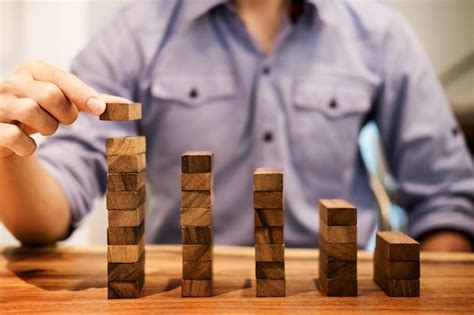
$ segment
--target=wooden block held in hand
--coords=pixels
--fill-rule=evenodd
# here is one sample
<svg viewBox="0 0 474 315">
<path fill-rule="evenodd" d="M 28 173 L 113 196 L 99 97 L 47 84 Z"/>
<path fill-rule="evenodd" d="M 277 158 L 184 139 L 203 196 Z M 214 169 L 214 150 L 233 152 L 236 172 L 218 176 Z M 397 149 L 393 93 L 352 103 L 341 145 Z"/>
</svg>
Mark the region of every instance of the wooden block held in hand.
<svg viewBox="0 0 474 315">
<path fill-rule="evenodd" d="M 284 209 L 283 192 L 281 191 L 254 191 L 253 195 L 254 197 L 253 204 L 255 209 Z"/>
<path fill-rule="evenodd" d="M 182 191 L 181 194 L 181 207 L 184 208 L 211 208 L 212 206 L 212 195 L 211 191 Z"/>
<path fill-rule="evenodd" d="M 130 209 L 124 210 L 108 210 L 108 221 L 109 227 L 134 227 L 139 225 L 143 220 L 145 216 L 145 204 L 142 204 L 141 206 L 135 209 L 129 210 Z"/>
<path fill-rule="evenodd" d="M 213 242 L 212 231 L 212 227 L 197 227 L 183 226 L 181 227 L 182 233 L 182 244 L 212 244 Z"/>
<path fill-rule="evenodd" d="M 319 234 L 329 243 L 357 243 L 357 225 L 347 226 L 327 226 L 324 222 L 320 220 L 320 229 Z"/>
<path fill-rule="evenodd" d="M 212 280 L 197 280 L 183 279 L 182 282 L 182 297 L 208 297 L 212 296 L 212 287 L 213 285 Z"/>
<path fill-rule="evenodd" d="M 420 261 L 400 261 L 388 260 L 380 251 L 374 251 L 374 264 L 379 267 L 387 278 L 404 279 L 418 279 L 420 276 Z"/>
<path fill-rule="evenodd" d="M 284 244 L 255 244 L 255 253 L 256 261 L 259 262 L 284 262 Z"/>
<path fill-rule="evenodd" d="M 186 151 L 182 156 L 182 173 L 210 173 L 212 170 L 212 161 L 213 155 L 211 151 Z"/>
<path fill-rule="evenodd" d="M 284 242 L 284 234 L 283 227 L 255 227 L 254 231 L 255 241 L 256 244 L 283 244 Z"/>
<path fill-rule="evenodd" d="M 136 227 L 108 227 L 107 232 L 107 245 L 135 245 L 139 243 L 144 234 L 144 220 L 140 225 Z"/>
<path fill-rule="evenodd" d="M 322 199 L 319 203 L 319 209 L 320 219 L 329 226 L 338 226 L 357 225 L 357 210 L 355 206 L 344 200 L 338 199 Z"/>
<path fill-rule="evenodd" d="M 213 267 L 213 261 L 182 261 L 182 278 L 185 279 L 208 280 L 212 280 L 213 271 L 212 273 Z"/>
<path fill-rule="evenodd" d="M 278 168 L 259 168 L 254 172 L 253 179 L 253 191 L 283 191 L 283 170 Z"/>
<path fill-rule="evenodd" d="M 135 155 L 147 152 L 146 151 L 146 141 L 144 136 L 130 136 L 132 137 L 114 138 L 110 138 L 106 139 L 106 155 L 110 156 L 111 155 Z"/>
<path fill-rule="evenodd" d="M 180 213 L 180 224 L 184 226 L 199 226 L 206 227 L 212 225 L 212 213 L 210 208 L 181 208 Z"/>
<path fill-rule="evenodd" d="M 141 277 L 143 277 L 145 265 L 145 253 L 143 253 L 140 258 L 138 262 L 132 263 L 108 263 L 108 282 L 127 281 L 135 281 Z"/>
<path fill-rule="evenodd" d="M 411 261 L 415 261 L 419 260 L 420 248 L 420 244 L 416 241 L 407 235 L 401 232 L 379 231 L 376 236 L 376 250 L 379 250 L 387 259 L 392 260 Z"/>
<path fill-rule="evenodd" d="M 125 155 L 111 156 L 107 156 L 108 172 L 113 173 L 127 173 L 142 172 L 146 167 L 146 157 L 145 153 L 135 155 Z"/>
<path fill-rule="evenodd" d="M 141 103 L 106 103 L 106 107 L 105 112 L 101 114 L 99 118 L 100 120 L 115 121 L 127 121 L 138 120 L 142 118 Z"/>
<path fill-rule="evenodd" d="M 181 191 L 208 191 L 212 190 L 213 186 L 213 178 L 212 173 L 181 173 Z"/>
<path fill-rule="evenodd" d="M 374 281 L 388 296 L 393 297 L 416 297 L 420 296 L 420 283 L 419 279 L 391 279 L 386 276 L 383 271 L 383 267 L 378 265 L 374 264 Z"/>
<path fill-rule="evenodd" d="M 285 279 L 285 263 L 283 262 L 256 262 L 256 278 L 259 279 Z"/>
<path fill-rule="evenodd" d="M 325 252 L 320 250 L 319 255 L 319 266 L 320 270 L 324 273 L 327 279 L 345 279 L 343 280 L 351 279 L 349 280 L 357 279 L 357 263 L 355 260 L 351 261 L 347 260 L 342 260 L 328 256 Z"/>
<path fill-rule="evenodd" d="M 145 202 L 146 194 L 146 189 L 144 185 L 137 191 L 133 191 L 111 192 L 107 192 L 106 197 L 106 203 L 107 209 L 111 210 L 130 209 L 136 209 Z"/>
<path fill-rule="evenodd" d="M 284 224 L 284 213 L 283 209 L 255 209 L 254 212 L 254 223 L 256 227 L 277 227 L 281 226 L 281 228 Z"/>
<path fill-rule="evenodd" d="M 182 244 L 182 260 L 185 261 L 212 261 L 213 249 L 211 244 Z"/>
<path fill-rule="evenodd" d="M 358 296 L 358 285 L 356 279 L 328 279 L 322 270 L 320 268 L 319 273 L 319 280 L 320 288 L 323 293 L 328 296 Z"/>
<path fill-rule="evenodd" d="M 286 281 L 283 279 L 256 279 L 256 297 L 286 297 Z"/>
<path fill-rule="evenodd" d="M 136 172 L 134 173 L 108 173 L 107 178 L 107 191 L 111 192 L 132 191 L 137 191 L 145 185 L 145 172 Z"/>
<path fill-rule="evenodd" d="M 320 235 L 319 239 L 320 247 L 320 251 L 324 251 L 328 256 L 342 260 L 353 261 L 357 260 L 357 243 L 328 243 L 325 238 Z"/>
<path fill-rule="evenodd" d="M 143 236 L 137 245 L 108 245 L 107 250 L 107 254 L 108 262 L 115 263 L 133 263 L 139 261 L 140 257 L 144 250 L 144 238 Z"/>
</svg>

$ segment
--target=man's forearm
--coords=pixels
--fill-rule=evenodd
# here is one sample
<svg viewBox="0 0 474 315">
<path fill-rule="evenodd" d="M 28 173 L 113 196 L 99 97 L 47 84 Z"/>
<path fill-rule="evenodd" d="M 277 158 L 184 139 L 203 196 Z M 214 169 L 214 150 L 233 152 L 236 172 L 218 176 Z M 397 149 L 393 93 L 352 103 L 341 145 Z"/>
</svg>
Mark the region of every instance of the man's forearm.
<svg viewBox="0 0 474 315">
<path fill-rule="evenodd" d="M 462 252 L 472 251 L 472 246 L 471 242 L 468 237 L 461 233 L 455 231 L 445 230 L 439 230 L 428 234 L 424 235 L 420 241 L 421 243 L 421 249 L 424 251 L 429 251 Z"/>
<path fill-rule="evenodd" d="M 58 183 L 34 156 L 23 158 L 13 155 L 6 158 L 0 159 L 0 219 L 10 232 L 21 242 L 25 244 L 42 244 L 53 243 L 67 235 L 70 223 L 71 216 L 66 195 Z"/>
</svg>

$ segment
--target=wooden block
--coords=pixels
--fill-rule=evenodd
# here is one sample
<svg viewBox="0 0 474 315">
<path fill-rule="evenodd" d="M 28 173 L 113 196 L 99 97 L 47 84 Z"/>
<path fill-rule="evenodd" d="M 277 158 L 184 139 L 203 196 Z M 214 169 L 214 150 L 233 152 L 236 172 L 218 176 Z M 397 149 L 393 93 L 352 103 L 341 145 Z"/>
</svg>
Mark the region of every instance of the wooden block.
<svg viewBox="0 0 474 315">
<path fill-rule="evenodd" d="M 392 279 L 387 277 L 383 272 L 383 268 L 374 264 L 374 281 L 388 296 L 393 297 L 416 297 L 420 296 L 420 283 L 419 279 Z"/>
<path fill-rule="evenodd" d="M 212 206 L 212 195 L 211 191 L 182 191 L 181 194 L 181 207 L 184 208 L 211 208 Z"/>
<path fill-rule="evenodd" d="M 146 141 L 144 136 L 130 136 L 132 137 L 114 138 L 110 138 L 106 139 L 106 155 L 110 156 L 111 155 L 135 155 L 147 152 L 146 151 Z"/>
<path fill-rule="evenodd" d="M 181 173 L 181 191 L 208 191 L 212 190 L 213 186 L 213 178 L 212 173 Z"/>
<path fill-rule="evenodd" d="M 286 281 L 283 279 L 256 279 L 256 297 L 286 297 Z"/>
<path fill-rule="evenodd" d="M 323 293 L 328 296 L 357 296 L 358 292 L 358 287 L 356 279 L 328 279 L 322 270 L 320 268 L 319 273 L 319 278 L 320 288 Z"/>
<path fill-rule="evenodd" d="M 406 279 L 418 279 L 420 276 L 420 261 L 398 261 L 388 260 L 383 254 L 378 251 L 374 251 L 374 264 L 379 267 L 387 278 Z"/>
<path fill-rule="evenodd" d="M 131 281 L 135 281 L 141 277 L 143 277 L 145 265 L 145 253 L 143 253 L 140 258 L 138 262 L 132 263 L 108 263 L 108 282 Z"/>
<path fill-rule="evenodd" d="M 259 168 L 254 172 L 253 179 L 253 191 L 283 191 L 283 170 L 278 168 Z"/>
<path fill-rule="evenodd" d="M 139 298 L 144 284 L 144 279 L 137 281 L 126 281 L 108 282 L 108 299 L 126 299 Z"/>
<path fill-rule="evenodd" d="M 140 103 L 106 103 L 106 107 L 105 112 L 101 114 L 99 118 L 100 120 L 115 121 L 127 121 L 138 120 L 142 118 L 141 105 Z"/>
<path fill-rule="evenodd" d="M 197 280 L 183 279 L 182 282 L 182 297 L 211 297 L 212 295 L 212 289 L 213 285 L 212 280 Z"/>
<path fill-rule="evenodd" d="M 144 250 L 144 238 L 143 236 L 137 245 L 108 245 L 107 250 L 107 254 L 108 262 L 115 263 L 133 263 L 139 261 L 140 257 Z"/>
<path fill-rule="evenodd" d="M 132 210 L 108 210 L 108 221 L 109 227 L 131 227 L 138 226 L 143 220 L 145 216 L 145 204 L 140 205 L 142 206 Z"/>
<path fill-rule="evenodd" d="M 182 244 L 212 244 L 212 227 L 198 227 L 182 226 Z"/>
<path fill-rule="evenodd" d="M 357 225 L 347 226 L 329 226 L 325 224 L 321 219 L 320 222 L 320 237 L 322 237 L 329 243 L 357 243 Z"/>
<path fill-rule="evenodd" d="M 144 170 L 146 166 L 146 157 L 145 153 L 135 155 L 125 155 L 111 156 L 107 156 L 108 170 L 109 173 L 127 173 L 140 172 Z"/>
<path fill-rule="evenodd" d="M 146 196 L 146 189 L 144 185 L 137 191 L 133 191 L 111 192 L 107 192 L 106 197 L 106 203 L 107 209 L 112 210 L 119 209 L 117 210 L 124 209 L 135 209 L 144 203 Z"/>
<path fill-rule="evenodd" d="M 322 199 L 319 203 L 319 209 L 320 219 L 329 226 L 338 226 L 357 225 L 357 210 L 355 206 L 344 200 L 338 199 Z"/>
<path fill-rule="evenodd" d="M 283 196 L 283 191 L 254 191 L 253 195 L 255 196 L 253 201 L 255 209 L 283 209 L 284 205 Z"/>
<path fill-rule="evenodd" d="M 144 220 L 140 225 L 136 227 L 109 227 L 107 230 L 107 245 L 137 245 L 144 234 Z"/>
<path fill-rule="evenodd" d="M 107 178 L 107 191 L 111 192 L 132 191 L 136 191 L 145 185 L 145 172 L 136 172 L 134 173 L 108 173 Z"/>
<path fill-rule="evenodd" d="M 182 156 L 182 173 L 210 173 L 212 169 L 212 159 L 213 155 L 211 151 L 186 151 Z"/>
<path fill-rule="evenodd" d="M 213 261 L 183 261 L 182 266 L 182 278 L 185 279 L 208 280 L 212 279 Z"/>
<path fill-rule="evenodd" d="M 415 261 L 419 260 L 420 248 L 420 244 L 416 241 L 407 235 L 401 232 L 379 231 L 376 236 L 376 250 L 379 250 L 387 259 L 392 260 L 411 261 Z"/>
<path fill-rule="evenodd" d="M 351 279 L 349 280 L 357 279 L 357 261 L 353 260 L 352 261 L 346 260 L 342 260 L 328 256 L 324 251 L 319 251 L 319 268 L 325 275 L 327 279 L 345 279 L 343 280 Z"/>
<path fill-rule="evenodd" d="M 357 243 L 328 243 L 325 238 L 320 235 L 319 241 L 320 245 L 320 251 L 324 251 L 327 255 L 337 259 L 351 261 L 357 261 Z"/>
<path fill-rule="evenodd" d="M 186 226 L 199 226 L 206 227 L 212 225 L 212 212 L 210 208 L 181 208 L 180 213 L 180 221 L 181 225 Z"/>
<path fill-rule="evenodd" d="M 255 227 L 254 231 L 255 239 L 255 243 L 258 244 L 283 244 L 284 242 L 284 234 L 283 227 Z"/>
<path fill-rule="evenodd" d="M 256 227 L 283 227 L 284 223 L 284 213 L 283 209 L 255 209 L 254 212 L 254 222 Z"/>
<path fill-rule="evenodd" d="M 185 261 L 212 261 L 213 253 L 213 248 L 211 244 L 183 244 L 182 247 L 182 260 Z"/>
<path fill-rule="evenodd" d="M 285 279 L 285 263 L 283 262 L 256 262 L 256 278 L 259 279 Z"/>
<path fill-rule="evenodd" d="M 259 262 L 284 262 L 284 244 L 255 244 L 255 253 L 256 261 Z"/>
</svg>

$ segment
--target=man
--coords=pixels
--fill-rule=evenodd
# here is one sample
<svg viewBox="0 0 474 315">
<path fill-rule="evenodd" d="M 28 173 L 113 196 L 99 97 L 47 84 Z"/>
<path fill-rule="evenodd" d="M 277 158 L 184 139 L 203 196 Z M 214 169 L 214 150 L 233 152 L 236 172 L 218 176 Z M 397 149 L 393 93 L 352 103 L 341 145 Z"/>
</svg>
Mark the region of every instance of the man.
<svg viewBox="0 0 474 315">
<path fill-rule="evenodd" d="M 424 250 L 470 250 L 474 227 L 474 176 L 473 165 L 450 109 L 426 57 L 406 23 L 394 12 L 377 2 L 253 0 L 163 1 L 135 2 L 122 9 L 114 20 L 95 36 L 73 63 L 73 75 L 38 61 L 27 62 L 1 85 L 0 100 L 0 219 L 22 243 L 43 244 L 65 239 L 90 210 L 93 199 L 105 192 L 106 165 L 104 150 L 105 138 L 141 133 L 147 136 L 148 179 L 157 202 L 147 220 L 149 241 L 161 243 L 178 242 L 180 233 L 178 213 L 180 156 L 185 150 L 212 150 L 215 154 L 215 181 L 214 228 L 217 243 L 249 245 L 253 240 L 253 216 L 251 211 L 252 171 L 259 166 L 284 167 L 286 211 L 285 240 L 289 246 L 314 246 L 317 230 L 316 201 L 320 198 L 345 198 L 358 206 L 358 240 L 361 247 L 366 244 L 375 227 L 375 205 L 357 148 L 358 131 L 367 120 L 374 120 L 379 127 L 390 169 L 400 185 L 400 202 L 409 212 L 409 233 L 421 241 Z M 143 120 L 137 124 L 99 122 L 96 116 L 104 111 L 104 101 L 113 101 L 119 97 L 143 103 Z M 36 145 L 29 135 L 36 132 L 51 136 L 34 156 Z"/>
</svg>

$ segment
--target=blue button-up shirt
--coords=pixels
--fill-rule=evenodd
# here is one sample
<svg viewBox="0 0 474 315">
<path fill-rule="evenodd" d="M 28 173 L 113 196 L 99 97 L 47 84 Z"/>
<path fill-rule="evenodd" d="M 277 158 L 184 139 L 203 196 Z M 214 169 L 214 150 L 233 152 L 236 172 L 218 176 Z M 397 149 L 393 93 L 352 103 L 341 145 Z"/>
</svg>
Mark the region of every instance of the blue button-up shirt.
<svg viewBox="0 0 474 315">
<path fill-rule="evenodd" d="M 148 242 L 171 243 L 180 242 L 180 155 L 187 150 L 213 150 L 215 175 L 213 217 L 216 244 L 253 245 L 252 174 L 257 167 L 282 167 L 285 172 L 285 243 L 290 246 L 313 246 L 317 244 L 318 223 L 317 200 L 321 198 L 344 198 L 358 206 L 358 244 L 365 246 L 376 224 L 376 206 L 358 150 L 358 134 L 364 123 L 370 120 L 377 122 L 390 170 L 399 184 L 399 202 L 409 212 L 409 233 L 416 237 L 434 229 L 450 228 L 472 235 L 474 228 L 474 177 L 473 164 L 461 134 L 454 132 L 457 125 L 427 58 L 406 22 L 397 13 L 377 2 L 348 3 L 344 1 L 322 0 L 307 1 L 297 22 L 285 21 L 273 50 L 268 56 L 262 53 L 229 2 L 212 0 L 135 1 L 121 10 L 116 18 L 97 34 L 74 61 L 72 71 L 98 91 L 125 97 L 143 103 L 143 119 L 137 123 L 101 122 L 95 117 L 84 115 L 72 126 L 64 127 L 40 147 L 38 155 L 67 193 L 72 210 L 74 227 L 90 211 L 94 198 L 104 194 L 107 169 L 104 148 L 105 139 L 139 133 L 147 136 L 147 175 L 151 200 L 146 222 Z"/>
</svg>

